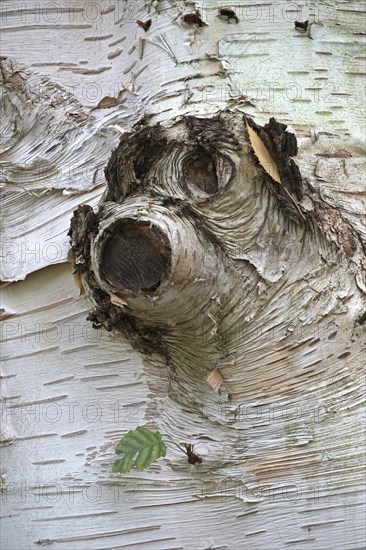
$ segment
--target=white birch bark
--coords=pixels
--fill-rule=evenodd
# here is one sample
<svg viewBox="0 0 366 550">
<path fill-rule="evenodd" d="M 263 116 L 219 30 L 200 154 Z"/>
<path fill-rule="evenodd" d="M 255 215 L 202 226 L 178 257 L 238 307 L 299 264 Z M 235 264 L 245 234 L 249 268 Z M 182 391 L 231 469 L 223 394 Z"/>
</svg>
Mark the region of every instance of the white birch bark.
<svg viewBox="0 0 366 550">
<path fill-rule="evenodd" d="M 216 16 L 223 3 L 154 0 L 89 2 L 1 2 L 3 33 L 2 86 L 3 260 L 2 435 L 2 548 L 13 550 L 50 546 L 61 550 L 143 548 L 147 550 L 275 548 L 360 550 L 365 547 L 364 467 L 365 261 L 365 230 L 364 5 L 360 2 L 315 2 L 243 3 L 230 6 L 240 21 Z M 189 330 L 189 293 L 176 295 L 176 307 L 169 310 L 173 319 L 179 306 L 186 307 L 170 342 L 173 363 L 168 367 L 158 352 L 147 358 L 119 333 L 94 330 L 86 319 L 89 305 L 78 293 L 67 258 L 69 243 L 67 234 L 73 210 L 82 203 L 96 207 L 105 189 L 104 168 L 123 131 L 128 133 L 144 115 L 150 126 L 159 122 L 168 127 L 181 115 L 210 116 L 228 107 L 237 115 L 244 112 L 263 126 L 272 115 L 295 131 L 300 149 L 296 162 L 317 199 L 312 202 L 307 194 L 301 204 L 310 213 L 320 204 L 318 237 L 309 237 L 287 222 L 267 193 L 257 200 L 255 184 L 242 193 L 233 185 L 231 193 L 205 212 L 207 223 L 227 245 L 233 258 L 242 245 L 223 230 L 231 223 L 240 230 L 246 252 L 240 259 L 253 269 L 245 284 L 260 281 L 258 293 L 251 296 L 236 278 L 216 277 L 212 284 L 212 307 L 202 323 L 212 323 L 212 333 L 205 346 L 193 345 Z M 122 435 L 139 424 L 159 430 L 175 441 L 193 443 L 204 463 L 194 466 L 174 447 L 146 472 L 117 476 L 111 474 L 115 445 Z M 231 291 L 238 322 L 226 358 L 215 349 L 220 299 Z M 225 383 L 216 394 L 205 379 L 215 365 L 220 369 Z M 182 17 L 199 8 L 204 27 L 183 23 Z M 294 21 L 311 21 L 307 32 L 294 28 Z M 220 265 L 207 259 L 206 269 L 220 274 Z M 146 302 L 130 305 L 146 315 Z M 152 20 L 147 32 L 135 22 Z M 237 199 L 238 212 L 229 210 Z M 192 300 L 199 294 L 192 285 Z M 264 216 L 272 207 L 273 217 Z"/>
</svg>

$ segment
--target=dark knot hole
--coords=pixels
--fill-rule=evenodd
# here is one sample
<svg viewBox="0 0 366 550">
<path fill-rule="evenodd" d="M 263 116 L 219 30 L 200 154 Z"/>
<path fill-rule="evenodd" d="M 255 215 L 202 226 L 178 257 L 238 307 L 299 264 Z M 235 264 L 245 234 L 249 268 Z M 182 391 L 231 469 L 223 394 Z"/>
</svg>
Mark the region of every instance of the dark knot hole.
<svg viewBox="0 0 366 550">
<path fill-rule="evenodd" d="M 129 291 L 136 293 L 143 291 L 154 291 L 159 286 L 169 267 L 171 252 L 167 238 L 161 230 L 146 222 L 137 222 L 133 220 L 127 220 L 120 223 L 114 227 L 112 235 L 108 237 L 102 248 L 100 267 L 106 282 L 117 291 Z"/>
<path fill-rule="evenodd" d="M 183 173 L 186 183 L 210 195 L 216 194 L 218 191 L 218 181 L 214 157 L 208 153 L 203 149 L 198 148 L 186 158 L 183 168 Z"/>
</svg>

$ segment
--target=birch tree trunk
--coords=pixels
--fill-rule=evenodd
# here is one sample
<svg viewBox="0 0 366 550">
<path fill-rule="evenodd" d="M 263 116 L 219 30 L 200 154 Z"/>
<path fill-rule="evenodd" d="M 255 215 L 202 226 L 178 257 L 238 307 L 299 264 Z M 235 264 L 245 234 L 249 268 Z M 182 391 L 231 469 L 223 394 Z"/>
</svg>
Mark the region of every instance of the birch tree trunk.
<svg viewBox="0 0 366 550">
<path fill-rule="evenodd" d="M 157 0 L 85 2 L 41 2 L 33 3 L 3 2 L 2 115 L 3 212 L 2 257 L 3 302 L 2 485 L 2 548 L 12 550 L 49 546 L 62 550 L 142 548 L 147 550 L 210 549 L 321 549 L 358 550 L 365 548 L 364 495 L 364 374 L 366 339 L 364 95 L 364 5 L 340 1 L 220 4 Z M 203 463 L 192 465 L 175 446 L 145 472 L 111 474 L 117 440 L 140 424 L 161 432 L 170 441 L 193 444 Z M 73 265 L 68 260 L 71 236 Z"/>
</svg>

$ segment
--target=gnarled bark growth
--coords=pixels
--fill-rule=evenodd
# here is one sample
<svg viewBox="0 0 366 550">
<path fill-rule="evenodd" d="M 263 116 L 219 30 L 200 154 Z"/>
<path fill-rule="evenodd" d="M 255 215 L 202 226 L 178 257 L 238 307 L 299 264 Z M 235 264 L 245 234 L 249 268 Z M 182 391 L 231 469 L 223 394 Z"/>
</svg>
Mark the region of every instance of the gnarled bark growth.
<svg viewBox="0 0 366 550">
<path fill-rule="evenodd" d="M 249 118 L 226 110 L 212 117 L 181 117 L 168 124 L 136 129 L 136 133 L 122 137 L 120 145 L 113 153 L 107 167 L 108 188 L 96 214 L 84 206 L 75 212 L 70 233 L 75 259 L 75 269 L 80 272 L 87 296 L 93 304 L 92 322 L 129 334 L 146 352 L 146 337 L 152 350 L 160 350 L 174 373 L 174 382 L 187 389 L 179 394 L 179 400 L 191 402 L 199 387 L 204 394 L 207 377 L 214 371 L 221 377 L 231 400 L 254 398 L 262 400 L 303 390 L 313 377 L 332 367 L 334 355 L 343 363 L 348 355 L 349 339 L 332 337 L 332 354 L 307 360 L 304 349 L 312 342 L 317 343 L 314 325 L 321 331 L 334 322 L 337 335 L 341 312 L 351 332 L 357 317 L 362 314 L 362 296 L 355 279 L 346 281 L 339 279 L 339 264 L 347 264 L 355 277 L 362 264 L 363 248 L 361 237 L 351 226 L 347 228 L 349 236 L 345 244 L 332 242 L 332 229 L 325 223 L 330 210 L 301 176 L 293 157 L 297 154 L 296 137 L 273 119 L 262 128 Z M 292 331 L 302 318 L 302 339 L 295 343 Z M 254 357 L 256 365 L 255 390 L 248 382 Z M 260 245 L 262 239 L 271 240 L 273 258 Z M 90 232 L 84 216 L 93 217 L 94 232 Z M 352 303 L 352 323 L 344 305 L 345 300 Z M 266 166 L 260 154 L 264 151 L 265 159 L 274 165 Z M 303 370 L 301 382 L 293 374 Z M 265 386 L 270 375 L 271 385 Z"/>
</svg>

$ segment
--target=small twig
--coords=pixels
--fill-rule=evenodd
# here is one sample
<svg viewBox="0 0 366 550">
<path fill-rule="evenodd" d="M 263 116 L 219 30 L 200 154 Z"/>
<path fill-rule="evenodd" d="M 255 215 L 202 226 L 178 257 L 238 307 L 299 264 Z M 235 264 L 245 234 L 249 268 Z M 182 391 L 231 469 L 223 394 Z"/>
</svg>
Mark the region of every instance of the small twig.
<svg viewBox="0 0 366 550">
<path fill-rule="evenodd" d="M 202 458 L 197 455 L 197 454 L 193 452 L 194 446 L 193 444 L 188 444 L 184 443 L 184 448 L 180 445 L 164 436 L 164 439 L 168 442 L 174 445 L 180 449 L 188 458 L 188 462 L 191 464 L 202 463 Z"/>
<path fill-rule="evenodd" d="M 202 458 L 197 455 L 197 454 L 193 452 L 194 446 L 195 445 L 189 444 L 184 444 L 186 448 L 186 453 L 188 457 L 188 460 L 190 464 L 202 463 Z"/>
</svg>

